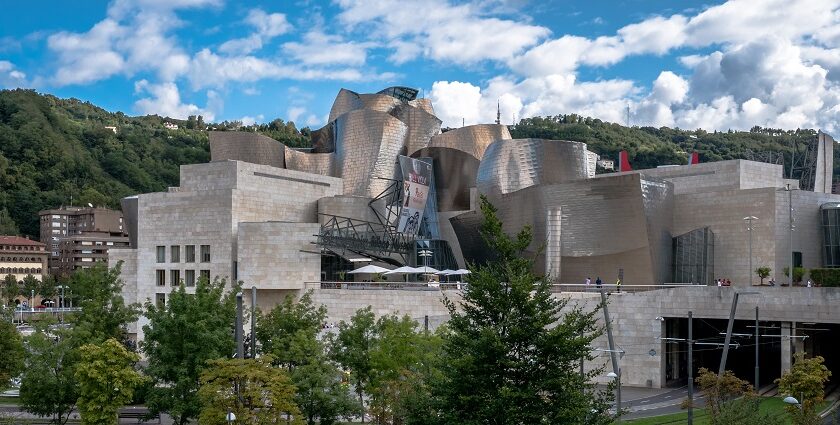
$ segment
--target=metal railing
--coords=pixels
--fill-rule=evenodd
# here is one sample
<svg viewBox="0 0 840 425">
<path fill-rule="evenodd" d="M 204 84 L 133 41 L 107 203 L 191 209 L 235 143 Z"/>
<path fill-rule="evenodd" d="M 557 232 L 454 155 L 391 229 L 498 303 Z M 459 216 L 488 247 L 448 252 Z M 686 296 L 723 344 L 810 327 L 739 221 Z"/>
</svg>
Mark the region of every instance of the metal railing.
<svg viewBox="0 0 840 425">
<path fill-rule="evenodd" d="M 317 282 L 304 282 L 306 289 L 335 289 L 358 290 L 402 290 L 425 291 L 456 290 L 464 289 L 468 283 L 460 282 L 437 282 L 431 283 L 427 282 L 411 281 L 407 282 L 403 281 L 356 282 L 336 281 L 321 281 Z"/>
<path fill-rule="evenodd" d="M 693 284 L 689 283 L 665 283 L 667 284 L 649 285 L 636 285 L 624 284 L 620 285 L 612 284 L 602 284 L 601 287 L 608 292 L 615 293 L 630 293 L 643 292 L 663 289 L 688 287 L 689 288 L 697 288 L 706 287 L 706 285 Z M 589 285 L 585 284 L 552 284 L 552 292 L 588 292 L 597 293 L 601 291 L 595 283 Z"/>
</svg>

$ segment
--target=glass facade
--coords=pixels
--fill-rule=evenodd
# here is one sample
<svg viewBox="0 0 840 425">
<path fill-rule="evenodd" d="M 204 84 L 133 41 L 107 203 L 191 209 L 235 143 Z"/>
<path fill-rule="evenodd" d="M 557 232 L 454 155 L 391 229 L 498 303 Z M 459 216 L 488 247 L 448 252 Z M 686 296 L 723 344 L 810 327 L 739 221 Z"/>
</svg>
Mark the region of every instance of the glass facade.
<svg viewBox="0 0 840 425">
<path fill-rule="evenodd" d="M 821 206 L 821 218 L 823 230 L 823 266 L 827 268 L 836 268 L 840 267 L 840 203 L 829 203 Z"/>
<path fill-rule="evenodd" d="M 689 283 L 711 285 L 713 281 L 714 271 L 714 233 L 706 226 L 673 238 L 673 275 L 672 282 L 677 283 Z"/>
<path fill-rule="evenodd" d="M 436 240 L 419 240 L 415 241 L 415 247 L 413 257 L 415 267 L 426 266 L 441 270 L 449 269 L 454 270 L 458 269 L 458 265 L 453 253 L 447 241 L 438 239 Z M 420 255 L 420 251 L 431 251 L 431 255 L 427 257 Z"/>
</svg>

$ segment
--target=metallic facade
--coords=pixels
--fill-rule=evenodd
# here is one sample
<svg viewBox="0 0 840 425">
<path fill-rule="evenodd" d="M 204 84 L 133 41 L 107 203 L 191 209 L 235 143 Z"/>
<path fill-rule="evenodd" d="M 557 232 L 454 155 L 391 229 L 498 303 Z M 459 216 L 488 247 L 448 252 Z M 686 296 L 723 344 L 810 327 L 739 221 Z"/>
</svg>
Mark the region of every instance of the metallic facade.
<svg viewBox="0 0 840 425">
<path fill-rule="evenodd" d="M 279 168 L 285 168 L 285 145 L 271 138 L 257 133 L 233 131 L 210 131 L 209 138 L 211 153 L 211 161 L 236 160 L 257 164 L 268 165 Z"/>
<path fill-rule="evenodd" d="M 534 186 L 564 182 L 587 178 L 586 159 L 586 144 L 577 142 L 537 139 L 511 139 L 497 141 L 489 146 L 484 153 L 477 175 L 477 185 L 479 192 L 487 194 L 506 194 Z"/>
<path fill-rule="evenodd" d="M 469 154 L 479 161 L 484 155 L 485 150 L 494 142 L 498 140 L 507 140 L 512 138 L 507 127 L 507 126 L 495 124 L 478 124 L 450 130 L 444 133 L 432 137 L 429 143 L 429 147 L 439 147 L 456 149 Z"/>
</svg>

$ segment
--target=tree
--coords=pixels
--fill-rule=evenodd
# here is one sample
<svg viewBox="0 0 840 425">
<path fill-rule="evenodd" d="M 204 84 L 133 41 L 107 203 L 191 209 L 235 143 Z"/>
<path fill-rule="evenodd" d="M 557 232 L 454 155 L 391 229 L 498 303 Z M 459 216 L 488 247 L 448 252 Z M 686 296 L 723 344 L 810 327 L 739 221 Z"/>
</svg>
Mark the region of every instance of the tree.
<svg viewBox="0 0 840 425">
<path fill-rule="evenodd" d="M 0 392 L 7 388 L 11 378 L 17 377 L 23 369 L 24 363 L 25 352 L 21 336 L 11 321 L 11 317 L 6 318 L 6 311 L 5 307 L 0 307 L 0 311 L 3 313 L 0 317 Z"/>
<path fill-rule="evenodd" d="M 125 345 L 129 345 L 127 338 L 127 324 L 136 321 L 139 314 L 139 305 L 135 304 L 126 305 L 122 293 L 123 283 L 120 278 L 121 262 L 109 270 L 103 263 L 87 269 L 78 270 L 71 275 L 68 284 L 81 310 L 74 325 L 73 332 L 80 345 L 84 343 L 99 343 L 111 338 L 117 339 Z"/>
<path fill-rule="evenodd" d="M 789 395 L 799 399 L 800 407 L 790 406 L 786 408 L 792 416 L 795 424 L 802 425 L 818 424 L 820 421 L 816 411 L 816 406 L 824 400 L 824 386 L 832 374 L 824 364 L 824 358 L 820 356 L 806 359 L 803 353 L 796 353 L 794 363 L 790 370 L 784 373 L 782 377 L 775 381 L 781 394 Z"/>
<path fill-rule="evenodd" d="M 198 423 L 212 425 L 224 425 L 228 423 L 225 419 L 228 412 L 233 412 L 237 419 L 236 424 L 256 425 L 285 423 L 290 424 L 302 424 L 301 415 L 294 401 L 295 388 L 286 372 L 282 369 L 271 365 L 271 355 L 256 359 L 220 359 L 208 361 L 208 367 L 202 372 L 200 380 L 201 386 L 198 393 L 202 406 Z"/>
<path fill-rule="evenodd" d="M 286 297 L 283 303 L 276 305 L 266 316 L 259 316 L 256 333 L 258 339 L 262 344 L 262 352 L 271 356 L 275 365 L 280 366 L 288 370 L 294 384 L 298 389 L 295 400 L 308 423 L 332 424 L 340 417 L 347 417 L 358 410 L 341 378 L 340 372 L 329 360 L 326 355 L 326 347 L 317 337 L 326 319 L 326 310 L 324 306 L 315 307 L 311 297 L 311 290 L 302 295 L 296 303 L 292 296 Z"/>
<path fill-rule="evenodd" d="M 767 266 L 761 266 L 757 268 L 756 267 L 755 272 L 760 279 L 761 281 L 761 285 L 763 285 L 764 279 L 768 278 L 769 277 L 771 272 L 771 268 Z"/>
<path fill-rule="evenodd" d="M 343 369 L 350 372 L 350 380 L 358 397 L 362 413 L 364 416 L 364 395 L 369 390 L 372 374 L 371 353 L 375 336 L 375 324 L 376 319 L 371 307 L 369 306 L 357 311 L 351 318 L 349 323 L 341 321 L 338 326 L 338 333 L 334 335 L 330 343 L 331 347 L 331 357 L 341 365 Z"/>
<path fill-rule="evenodd" d="M 758 425 L 779 423 L 779 421 L 766 414 L 760 413 L 759 408 L 760 399 L 755 393 L 750 383 L 736 377 L 731 371 L 727 371 L 721 376 L 705 368 L 700 368 L 695 382 L 706 397 L 706 406 L 712 425 L 729 425 L 752 424 Z"/>
<path fill-rule="evenodd" d="M 539 423 L 588 424 L 611 423 L 612 419 L 607 413 L 609 392 L 598 392 L 589 381 L 602 371 L 594 370 L 582 377 L 576 370 L 580 359 L 591 359 L 590 343 L 602 332 L 593 318 L 598 309 L 586 312 L 565 298 L 556 298 L 551 295 L 549 279 L 532 274 L 533 260 L 522 256 L 532 240 L 532 230 L 527 226 L 513 237 L 505 235 L 494 207 L 482 196 L 481 209 L 485 219 L 480 231 L 496 260 L 480 266 L 473 266 L 470 285 L 464 292 L 460 303 L 445 300 L 450 313 L 449 332 L 444 335 L 444 360 L 441 364 L 441 379 L 434 386 L 434 395 L 443 422 L 463 424 Z"/>
<path fill-rule="evenodd" d="M 138 355 L 130 352 L 118 341 L 112 338 L 100 344 L 90 344 L 80 347 L 80 361 L 75 370 L 75 377 L 78 382 L 79 397 L 77 403 L 83 424 L 98 425 L 109 425 L 118 423 L 118 409 L 133 400 L 134 389 L 141 385 L 147 379 L 132 367 L 139 359 Z"/>
<path fill-rule="evenodd" d="M 140 346 L 149 359 L 145 373 L 153 380 L 154 385 L 147 397 L 147 405 L 152 413 L 167 412 L 177 424 L 183 425 L 200 414 L 201 406 L 197 393 L 199 386 L 199 375 L 208 367 L 207 360 L 231 356 L 235 349 L 233 334 L 235 315 L 235 295 L 241 286 L 234 284 L 226 294 L 226 281 L 217 279 L 212 283 L 203 278 L 197 283 L 194 294 L 188 294 L 183 285 L 171 293 L 167 305 L 160 308 L 151 303 L 146 303 L 145 309 L 149 324 L 143 327 L 145 338 Z"/>
<path fill-rule="evenodd" d="M 40 286 L 40 282 L 31 274 L 27 274 L 21 282 L 20 287 L 20 295 L 29 300 L 30 305 L 34 305 L 35 301 L 33 294 L 38 296 L 38 291 Z"/>
<path fill-rule="evenodd" d="M 0 295 L 2 298 L 4 305 L 11 305 L 20 293 L 19 283 L 13 274 L 7 274 L 4 278 L 2 282 L 0 282 Z"/>
<path fill-rule="evenodd" d="M 79 359 L 70 338 L 55 338 L 40 330 L 27 338 L 27 354 L 25 368 L 22 375 L 20 391 L 20 404 L 27 412 L 38 415 L 51 417 L 54 424 L 65 424 L 78 398 L 77 385 L 74 375 L 74 366 Z"/>
<path fill-rule="evenodd" d="M 0 209 L 0 235 L 18 235 L 19 231 L 18 227 L 6 209 Z"/>
</svg>

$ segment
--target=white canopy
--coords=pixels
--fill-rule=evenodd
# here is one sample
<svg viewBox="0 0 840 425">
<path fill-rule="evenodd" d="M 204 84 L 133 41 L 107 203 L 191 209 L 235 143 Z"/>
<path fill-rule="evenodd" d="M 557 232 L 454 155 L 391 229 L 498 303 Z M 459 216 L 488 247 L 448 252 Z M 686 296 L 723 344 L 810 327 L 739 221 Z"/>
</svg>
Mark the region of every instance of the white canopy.
<svg viewBox="0 0 840 425">
<path fill-rule="evenodd" d="M 430 274 L 435 274 L 439 273 L 439 270 L 427 266 L 423 266 L 421 267 L 417 267 L 415 272 L 417 273 Z"/>
<path fill-rule="evenodd" d="M 451 275 L 463 275 L 470 274 L 472 273 L 468 270 L 464 269 L 459 269 L 448 274 Z"/>
<path fill-rule="evenodd" d="M 437 273 L 437 274 L 447 276 L 445 275 L 449 275 L 454 271 L 450 269 L 446 269 Z"/>
<path fill-rule="evenodd" d="M 419 273 L 418 269 L 408 266 L 403 266 L 396 269 L 386 272 L 384 273 L 388 275 L 393 274 L 408 274 Z"/>
<path fill-rule="evenodd" d="M 347 273 L 352 274 L 371 274 L 384 273 L 389 271 L 389 269 L 373 265 L 367 265 L 357 269 L 353 270 Z"/>
</svg>

